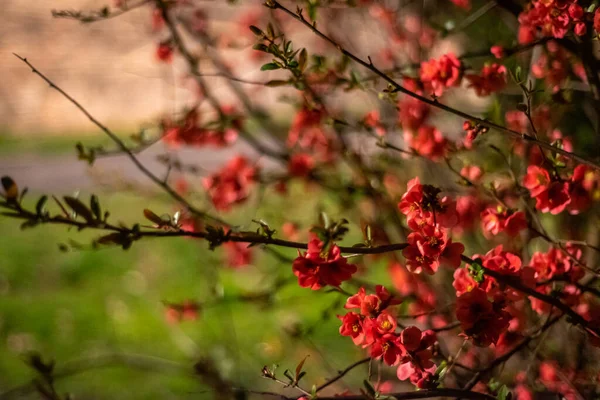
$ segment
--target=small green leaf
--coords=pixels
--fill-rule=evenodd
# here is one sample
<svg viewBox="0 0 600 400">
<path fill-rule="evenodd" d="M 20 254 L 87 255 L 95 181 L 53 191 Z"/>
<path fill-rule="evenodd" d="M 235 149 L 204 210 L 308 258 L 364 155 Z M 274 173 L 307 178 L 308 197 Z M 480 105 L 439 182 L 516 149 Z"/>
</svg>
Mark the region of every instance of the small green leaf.
<svg viewBox="0 0 600 400">
<path fill-rule="evenodd" d="M 249 29 L 257 36 L 261 37 L 264 36 L 264 32 L 259 28 L 253 25 L 250 25 Z"/>
<path fill-rule="evenodd" d="M 272 80 L 265 83 L 265 86 L 270 87 L 276 87 L 287 86 L 289 83 L 289 81 L 281 80 Z"/>
<path fill-rule="evenodd" d="M 102 218 L 102 214 L 98 198 L 96 195 L 91 195 L 90 202 L 90 208 L 92 212 L 97 220 L 101 220 Z"/>
<path fill-rule="evenodd" d="M 164 221 L 156 214 L 150 210 L 148 209 L 144 209 L 143 212 L 145 218 L 156 224 L 160 226 L 164 224 Z"/>
<path fill-rule="evenodd" d="M 296 378 L 296 382 L 298 382 L 299 381 L 303 366 L 306 360 L 309 356 L 310 355 L 308 355 L 304 357 L 304 358 L 297 366 L 295 370 Z"/>
<path fill-rule="evenodd" d="M 268 64 L 264 64 L 260 69 L 262 71 L 275 70 L 280 69 L 280 66 L 278 64 L 274 63 L 266 63 Z"/>
<path fill-rule="evenodd" d="M 48 199 L 48 196 L 44 195 L 40 197 L 40 198 L 36 204 L 36 211 L 37 215 L 42 215 L 43 211 L 44 211 L 44 207 Z"/>
<path fill-rule="evenodd" d="M 94 217 L 92 213 L 79 199 L 72 197 L 68 196 L 64 196 L 63 198 L 65 202 L 75 213 L 83 218 L 89 223 L 94 222 Z"/>
<path fill-rule="evenodd" d="M 305 68 L 306 68 L 308 56 L 307 57 L 307 52 L 305 48 L 301 48 L 303 49 L 301 50 L 298 58 L 298 67 L 301 72 L 304 72 Z"/>
<path fill-rule="evenodd" d="M 363 382 L 363 384 L 368 394 L 375 397 L 376 391 L 371 382 L 365 379 Z"/>
<path fill-rule="evenodd" d="M 253 49 L 259 51 L 264 52 L 268 52 L 268 47 L 264 44 L 260 43 L 253 45 Z"/>
</svg>

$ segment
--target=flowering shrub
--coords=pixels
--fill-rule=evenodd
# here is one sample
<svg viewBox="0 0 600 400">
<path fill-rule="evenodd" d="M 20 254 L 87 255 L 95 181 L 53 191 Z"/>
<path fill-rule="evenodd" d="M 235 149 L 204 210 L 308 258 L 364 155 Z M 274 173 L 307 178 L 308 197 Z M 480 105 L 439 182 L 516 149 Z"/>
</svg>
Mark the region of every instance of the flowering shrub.
<svg viewBox="0 0 600 400">
<path fill-rule="evenodd" d="M 502 42 L 479 45 L 473 32 L 464 42 L 450 39 L 473 26 L 497 23 L 485 17 L 488 7 L 461 0 L 438 6 L 464 18 L 464 24 L 445 23 L 409 7 L 406 12 L 376 1 L 267 1 L 235 17 L 236 26 L 246 25 L 243 31 L 213 32 L 209 9 L 203 2 L 155 0 L 135 5 L 150 8 L 152 29 L 159 35 L 155 54 L 161 62 L 181 62 L 195 85 L 195 103 L 183 109 L 180 118 L 162 117 L 157 139 L 134 137 L 137 147 L 130 147 L 104 125 L 90 117 L 115 143 L 117 151 L 77 146 L 79 158 L 92 164 L 97 157 L 123 152 L 153 183 L 170 195 L 181 211 L 160 216 L 149 209 L 140 214 L 152 225 L 113 223 L 101 209 L 97 195 L 88 202 L 68 195 L 50 207 L 43 195 L 32 209 L 23 199 L 25 193 L 11 177 L 3 176 L 2 215 L 23 220 L 23 228 L 48 223 L 104 232 L 91 245 L 129 248 L 139 241 L 177 236 L 206 241 L 211 250 L 225 249 L 224 265 L 242 274 L 262 263 L 261 253 L 281 264 L 281 275 L 266 293 L 244 293 L 239 299 L 276 303 L 281 287 L 298 285 L 308 297 L 330 292 L 337 297 L 335 316 L 346 301 L 338 332 L 367 356 L 324 381 L 304 370 L 306 358 L 296 364 L 295 373 L 263 367 L 262 377 L 296 391 L 299 399 L 328 399 L 327 391 L 346 399 L 360 395 L 368 399 L 445 397 L 482 399 L 531 399 L 547 390 L 570 399 L 600 397 L 597 360 L 600 341 L 600 294 L 597 261 L 600 245 L 598 232 L 600 79 L 593 41 L 600 32 L 600 17 L 595 3 L 549 0 L 492 3 L 519 27 L 516 33 L 505 27 Z M 229 161 L 196 177 L 200 170 L 165 156 L 168 169 L 164 179 L 145 167 L 136 154 L 158 140 L 170 147 L 221 149 Z M 344 19 L 325 6 L 332 4 L 361 17 L 374 20 L 386 39 L 365 51 L 353 51 L 358 45 Z M 248 218 L 250 208 L 266 196 L 284 199 L 285 209 L 268 211 L 281 216 L 281 233 L 265 220 Z M 173 324 L 199 319 L 202 302 L 187 299 L 182 303 L 165 303 L 167 321 Z M 54 14 L 89 23 L 130 11 L 134 3 L 121 0 L 111 9 L 93 13 L 61 11 Z M 280 91 L 293 110 L 284 126 L 265 100 L 269 90 Z M 217 390 L 240 386 L 222 374 L 197 363 L 195 371 Z M 217 77 L 235 96 L 225 107 L 203 69 L 204 58 L 218 71 Z M 369 369 L 349 392 L 336 385 L 351 370 L 368 363 Z M 228 61 L 222 47 L 241 51 L 251 44 L 253 53 L 243 65 Z M 294 208 L 295 202 L 307 203 L 317 197 L 319 222 Z M 39 390 L 55 394 L 51 370 Z M 252 388 L 219 395 L 276 394 Z M 255 70 L 263 82 L 242 79 L 243 68 Z M 65 96 L 63 91 L 25 58 L 20 59 Z M 254 152 L 236 154 L 232 144 L 245 142 Z M 189 196 L 200 181 L 207 201 Z M 240 225 L 229 222 L 237 209 L 245 220 Z M 297 33 L 314 32 L 315 44 Z M 374 92 L 381 103 L 365 101 Z M 352 105 L 339 99 L 352 96 Z M 299 301 L 294 311 L 303 311 Z"/>
</svg>

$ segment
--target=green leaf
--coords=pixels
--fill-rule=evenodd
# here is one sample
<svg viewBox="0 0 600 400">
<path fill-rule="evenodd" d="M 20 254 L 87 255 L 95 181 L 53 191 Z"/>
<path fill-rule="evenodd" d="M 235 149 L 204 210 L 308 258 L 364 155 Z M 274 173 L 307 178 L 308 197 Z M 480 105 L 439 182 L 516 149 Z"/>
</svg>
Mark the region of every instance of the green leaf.
<svg viewBox="0 0 600 400">
<path fill-rule="evenodd" d="M 363 382 L 363 384 L 368 394 L 375 397 L 376 391 L 371 382 L 365 379 Z"/>
<path fill-rule="evenodd" d="M 48 196 L 44 195 L 40 197 L 36 204 L 36 211 L 37 215 L 42 215 L 43 211 L 44 211 L 44 207 L 48 199 Z"/>
<path fill-rule="evenodd" d="M 305 48 L 301 48 L 303 49 L 301 50 L 298 58 L 298 69 L 302 72 L 304 72 L 305 68 L 306 68 L 308 56 L 307 57 L 307 52 Z"/>
<path fill-rule="evenodd" d="M 257 36 L 261 37 L 264 36 L 264 32 L 259 28 L 253 25 L 250 25 L 249 29 Z"/>
<path fill-rule="evenodd" d="M 300 381 L 302 369 L 305 362 L 309 355 L 308 355 L 304 357 L 304 358 L 297 366 L 295 370 L 296 378 L 296 382 Z"/>
<path fill-rule="evenodd" d="M 161 217 L 160 217 L 149 209 L 144 209 L 143 212 L 145 218 L 158 225 L 159 226 L 163 226 L 164 222 Z"/>
<path fill-rule="evenodd" d="M 497 400 L 510 400 L 512 397 L 512 395 L 506 385 L 503 385 L 498 391 L 496 396 Z"/>
<path fill-rule="evenodd" d="M 86 220 L 86 222 L 90 223 L 94 222 L 94 217 L 92 213 L 79 199 L 72 197 L 68 196 L 64 196 L 63 198 L 66 204 L 78 215 L 79 215 Z"/>
<path fill-rule="evenodd" d="M 266 63 L 268 64 L 264 64 L 260 69 L 262 71 L 275 70 L 280 69 L 280 66 L 278 64 L 274 63 Z"/>
<path fill-rule="evenodd" d="M 257 45 L 256 43 L 253 47 L 254 50 L 265 52 L 269 52 L 268 48 L 265 44 L 259 43 Z"/>
<path fill-rule="evenodd" d="M 270 87 L 278 87 L 285 86 L 289 85 L 289 81 L 281 80 L 272 80 L 265 83 L 265 86 Z"/>
<path fill-rule="evenodd" d="M 90 202 L 90 208 L 92 212 L 97 220 L 101 220 L 102 218 L 102 214 L 98 198 L 96 195 L 91 195 Z"/>
</svg>

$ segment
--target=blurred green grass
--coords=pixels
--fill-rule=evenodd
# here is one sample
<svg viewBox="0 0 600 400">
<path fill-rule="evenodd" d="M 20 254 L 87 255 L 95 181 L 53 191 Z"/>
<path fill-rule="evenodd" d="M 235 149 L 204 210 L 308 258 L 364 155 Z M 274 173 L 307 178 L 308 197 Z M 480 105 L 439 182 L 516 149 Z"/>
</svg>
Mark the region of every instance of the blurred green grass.
<svg viewBox="0 0 600 400">
<path fill-rule="evenodd" d="M 322 383 L 324 378 L 363 356 L 350 341 L 338 336 L 339 321 L 334 316 L 343 312 L 340 293 L 315 292 L 296 286 L 290 266 L 256 248 L 253 265 L 237 270 L 224 267 L 224 250 L 208 251 L 206 243 L 184 238 L 155 239 L 136 242 L 129 251 L 113 248 L 60 252 L 57 245 L 73 239 L 85 245 L 101 232 L 78 232 L 59 226 L 41 226 L 21 231 L 19 221 L 0 216 L 0 389 L 1 393 L 36 376 L 22 359 L 28 351 L 35 351 L 56 361 L 58 370 L 65 361 L 111 353 L 136 353 L 173 360 L 190 366 L 201 357 L 211 357 L 227 378 L 246 388 L 282 391 L 280 387 L 260 377 L 262 366 L 277 363 L 293 371 L 296 364 L 308 354 L 306 384 Z M 96 369 L 58 381 L 57 388 L 81 398 L 215 398 L 198 379 L 168 374 L 134 370 L 117 366 L 113 368 Z M 314 220 L 318 209 L 329 209 L 334 217 L 336 212 L 332 202 L 321 196 L 307 196 L 305 187 L 292 186 L 287 197 L 270 194 L 253 199 L 228 219 L 252 229 L 251 218 L 262 218 L 278 229 L 286 216 L 301 216 L 299 221 L 306 229 Z M 146 198 L 135 193 L 110 194 L 99 193 L 103 208 L 111 211 L 111 221 L 143 222 L 142 209 L 149 208 L 159 213 L 174 212 L 173 204 L 161 195 Z M 191 298 L 207 305 L 197 321 L 189 321 L 173 326 L 165 321 L 163 301 L 179 302 Z M 291 283 L 275 294 L 273 305 L 235 302 L 237 294 L 264 291 L 276 278 L 291 278 Z M 311 326 L 318 327 L 307 337 L 295 338 L 294 331 Z M 353 236 L 347 241 L 360 241 L 360 229 L 353 227 Z M 26 203 L 33 207 L 37 196 L 32 192 Z M 277 249 L 293 259 L 295 250 Z"/>
</svg>

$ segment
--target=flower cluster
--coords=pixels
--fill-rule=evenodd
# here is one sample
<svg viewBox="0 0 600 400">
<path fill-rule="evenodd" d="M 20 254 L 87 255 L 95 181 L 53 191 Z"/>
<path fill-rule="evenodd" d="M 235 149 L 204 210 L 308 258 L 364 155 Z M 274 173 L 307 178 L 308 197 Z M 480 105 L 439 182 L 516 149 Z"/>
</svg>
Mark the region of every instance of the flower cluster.
<svg viewBox="0 0 600 400">
<path fill-rule="evenodd" d="M 335 156 L 336 147 L 332 140 L 327 134 L 323 126 L 323 122 L 326 115 L 322 109 L 316 108 L 312 109 L 305 107 L 298 111 L 294 117 L 288 134 L 287 145 L 292 148 L 295 147 L 303 151 L 308 151 L 317 156 L 323 161 L 331 161 Z"/>
<path fill-rule="evenodd" d="M 536 165 L 530 165 L 527 170 L 527 173 L 523 179 L 523 185 L 530 191 L 530 196 L 536 200 L 536 208 L 545 213 L 558 214 L 567 209 L 570 214 L 578 214 L 588 208 L 593 200 L 596 196 L 598 180 L 595 173 L 586 166 L 580 165 L 575 168 L 570 178 L 566 179 L 559 176 L 554 170 L 552 176 L 547 169 Z"/>
<path fill-rule="evenodd" d="M 507 70 L 505 66 L 495 63 L 484 66 L 479 74 L 468 74 L 464 77 L 470 82 L 469 87 L 473 88 L 478 96 L 487 96 L 495 92 L 502 90 L 507 84 Z"/>
<path fill-rule="evenodd" d="M 408 237 L 408 246 L 403 250 L 403 254 L 407 260 L 407 268 L 411 271 L 417 273 L 425 272 L 429 274 L 434 274 L 442 263 L 456 269 L 460 264 L 464 246 L 460 243 L 453 243 L 449 237 L 447 229 L 453 227 L 457 222 L 456 203 L 447 197 L 437 198 L 440 190 L 432 186 L 422 185 L 418 177 L 408 182 L 407 192 L 403 195 L 398 207 L 407 218 L 408 225 L 413 231 Z"/>
<path fill-rule="evenodd" d="M 535 40 L 537 30 L 539 29 L 543 36 L 549 36 L 560 39 L 564 37 L 568 32 L 572 31 L 575 35 L 580 36 L 584 35 L 587 30 L 585 22 L 585 10 L 573 0 L 533 0 L 528 6 L 519 16 L 519 43 L 529 43 Z"/>
<path fill-rule="evenodd" d="M 330 286 L 339 287 L 343 281 L 349 280 L 357 270 L 356 265 L 348 263 L 347 259 L 342 256 L 339 247 L 332 243 L 324 247 L 322 242 L 317 239 L 313 239 L 308 244 L 308 250 L 303 254 L 299 254 L 292 264 L 293 272 L 298 278 L 299 286 L 306 287 L 316 290 L 328 285 Z"/>
<path fill-rule="evenodd" d="M 201 147 L 211 145 L 217 147 L 223 147 L 232 144 L 237 139 L 239 130 L 242 124 L 242 119 L 237 115 L 232 107 L 223 107 L 223 113 L 231 120 L 228 127 L 220 129 L 211 129 L 200 126 L 199 122 L 200 116 L 197 109 L 193 109 L 187 112 L 181 121 L 177 123 L 163 122 L 163 128 L 164 132 L 162 140 L 169 145 L 174 146 L 184 145 Z"/>
<path fill-rule="evenodd" d="M 510 318 L 510 314 L 503 310 L 505 303 L 503 299 L 490 301 L 486 292 L 479 288 L 474 288 L 473 290 L 466 292 L 457 298 L 456 315 L 461 324 L 465 336 L 471 338 L 477 346 L 486 347 L 497 342 L 502 332 L 508 328 Z"/>
<path fill-rule="evenodd" d="M 233 205 L 244 202 L 249 196 L 251 187 L 257 178 L 258 170 L 256 166 L 252 166 L 246 158 L 242 156 L 237 156 L 226 164 L 221 171 L 203 180 L 204 186 L 215 208 L 222 211 L 229 211 Z"/>
<path fill-rule="evenodd" d="M 467 134 L 465 138 L 463 143 L 466 149 L 470 149 L 473 147 L 473 143 L 476 138 L 484 133 L 488 132 L 489 128 L 484 126 L 480 124 L 473 123 L 472 121 L 465 121 L 463 124 L 463 129 Z"/>
<path fill-rule="evenodd" d="M 376 285 L 376 294 L 367 295 L 364 288 L 360 288 L 357 294 L 349 297 L 344 308 L 358 310 L 358 312 L 351 311 L 343 316 L 337 316 L 343 322 L 339 330 L 341 335 L 351 337 L 355 345 L 360 345 L 364 348 L 369 348 L 371 357 L 383 360 L 387 365 L 394 366 L 398 365 L 397 375 L 400 380 L 408 379 L 419 388 L 426 388 L 432 381 L 436 369 L 436 365 L 432 362 L 433 352 L 432 348 L 436 341 L 435 333 L 430 330 L 422 332 L 418 327 L 408 327 L 399 332 L 396 319 L 389 309 L 389 307 L 400 303 L 381 285 Z"/>
<path fill-rule="evenodd" d="M 172 303 L 165 303 L 165 317 L 168 323 L 173 324 L 178 323 L 184 321 L 192 321 L 197 319 L 201 308 L 199 303 L 191 300 L 186 300 L 180 304 Z"/>
<path fill-rule="evenodd" d="M 501 206 L 489 207 L 481 212 L 481 219 L 483 232 L 496 235 L 504 231 L 508 236 L 513 237 L 517 236 L 521 230 L 527 229 L 527 221 L 524 212 L 511 210 Z"/>
<path fill-rule="evenodd" d="M 452 53 L 448 53 L 437 59 L 433 59 L 421 63 L 420 72 L 420 81 L 424 84 L 426 91 L 437 96 L 441 96 L 446 88 L 455 87 L 460 85 L 462 78 L 462 71 L 463 67 L 461 61 Z"/>
</svg>

